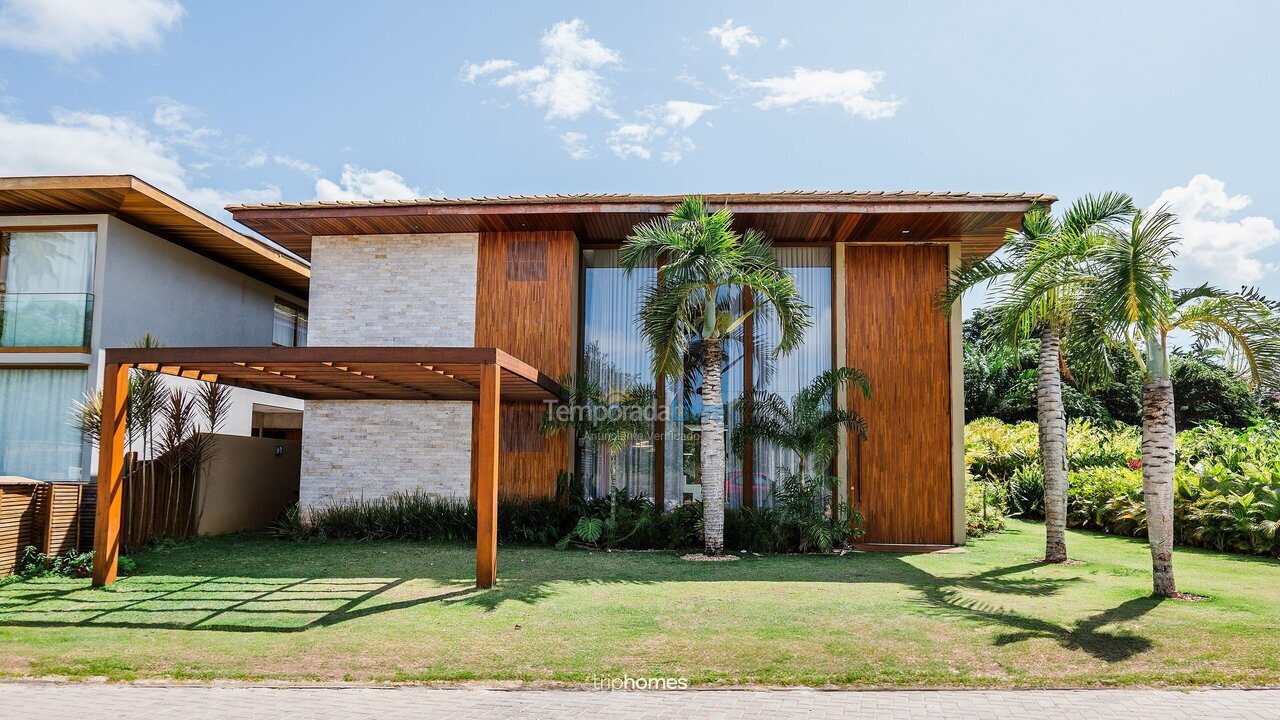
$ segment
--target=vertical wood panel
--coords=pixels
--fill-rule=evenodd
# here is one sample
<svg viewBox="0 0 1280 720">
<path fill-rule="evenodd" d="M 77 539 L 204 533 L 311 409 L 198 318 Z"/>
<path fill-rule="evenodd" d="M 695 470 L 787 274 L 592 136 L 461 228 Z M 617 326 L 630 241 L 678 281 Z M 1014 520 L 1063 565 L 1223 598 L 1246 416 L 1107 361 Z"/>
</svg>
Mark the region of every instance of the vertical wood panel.
<svg viewBox="0 0 1280 720">
<path fill-rule="evenodd" d="M 936 295 L 945 283 L 948 259 L 945 246 L 849 246 L 845 249 L 846 320 L 845 325 L 846 363 L 867 372 L 873 389 L 870 401 L 851 391 L 848 403 L 868 420 L 868 440 L 851 440 L 857 447 L 849 453 L 849 491 L 868 521 L 864 543 L 952 543 L 952 517 L 949 319 L 937 310 Z"/>
<path fill-rule="evenodd" d="M 120 548 L 121 512 L 123 492 L 124 458 L 126 410 L 129 378 L 129 367 L 112 364 L 105 367 L 104 376 L 98 476 L 93 569 L 93 586 L 103 586 L 115 582 Z"/>
<path fill-rule="evenodd" d="M 475 345 L 482 347 L 497 347 L 530 364 L 558 380 L 573 369 L 576 331 L 574 304 L 576 240 L 573 232 L 488 232 L 479 234 Z M 552 437 L 538 437 L 538 423 L 545 407 L 540 403 L 512 403 L 502 409 L 503 431 L 499 467 L 499 490 L 504 494 L 527 496 L 554 496 L 557 473 L 570 470 L 569 440 L 566 432 Z M 473 452 L 473 493 L 476 465 Z"/>
<path fill-rule="evenodd" d="M 477 404 L 478 430 L 475 437 L 477 447 L 475 451 L 477 484 L 475 498 L 477 513 L 476 568 L 476 584 L 482 588 L 489 588 L 495 584 L 497 576 L 497 504 L 499 481 L 500 456 L 499 448 L 501 427 L 500 400 L 501 371 L 497 364 L 486 364 L 482 366 L 480 384 L 480 398 Z"/>
</svg>

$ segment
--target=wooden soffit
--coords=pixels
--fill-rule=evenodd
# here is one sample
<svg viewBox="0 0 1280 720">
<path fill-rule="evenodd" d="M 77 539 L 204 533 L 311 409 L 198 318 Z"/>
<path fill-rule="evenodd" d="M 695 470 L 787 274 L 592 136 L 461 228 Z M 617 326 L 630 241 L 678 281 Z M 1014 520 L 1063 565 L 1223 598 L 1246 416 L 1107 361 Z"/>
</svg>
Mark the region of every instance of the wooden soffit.
<svg viewBox="0 0 1280 720">
<path fill-rule="evenodd" d="M 563 399 L 565 393 L 558 383 L 534 367 L 497 348 L 448 347 L 186 347 L 106 349 L 105 363 L 308 400 L 429 400 L 473 401 L 479 399 L 481 370 L 486 364 L 500 367 L 502 400 L 532 402 Z"/>
<path fill-rule="evenodd" d="M 573 231 L 583 243 L 621 242 L 637 224 L 669 212 L 681 198 L 674 195 L 579 195 L 363 202 L 323 202 L 227 206 L 236 220 L 304 257 L 310 257 L 312 236 L 383 234 L 540 231 Z M 711 204 L 731 207 L 739 230 L 754 228 L 776 242 L 960 242 L 966 257 L 984 257 L 999 248 L 1007 228 L 1020 226 L 1022 215 L 1033 206 L 1053 204 L 1054 196 L 1029 194 L 824 192 L 788 192 L 766 194 L 746 193 L 705 196 Z"/>
<path fill-rule="evenodd" d="M 152 234 L 303 298 L 307 297 L 310 274 L 309 265 L 256 238 L 241 233 L 132 175 L 112 176 L 0 177 L 0 216 L 56 214 L 104 214 L 113 215 Z"/>
</svg>

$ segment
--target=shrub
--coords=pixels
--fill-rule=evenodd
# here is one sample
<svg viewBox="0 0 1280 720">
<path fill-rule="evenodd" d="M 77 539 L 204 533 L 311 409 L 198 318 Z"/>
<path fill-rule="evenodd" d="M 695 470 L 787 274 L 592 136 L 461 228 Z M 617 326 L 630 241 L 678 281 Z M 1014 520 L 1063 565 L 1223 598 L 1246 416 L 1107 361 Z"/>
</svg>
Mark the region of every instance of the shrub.
<svg viewBox="0 0 1280 720">
<path fill-rule="evenodd" d="M 1261 421 L 1242 431 L 1211 423 L 1178 433 L 1178 460 L 1175 470 L 1175 533 L 1180 543 L 1234 552 L 1280 556 L 1280 438 L 1280 422 Z M 1146 518 L 1142 489 L 1139 428 L 1119 424 L 1109 427 L 1078 420 L 1068 424 L 1070 478 L 1068 524 L 1123 535 L 1144 535 Z M 966 459 L 974 483 L 1002 488 L 1010 515 L 1043 518 L 1043 477 L 1034 448 L 1036 427 L 1029 422 L 1010 426 L 991 418 L 970 423 L 966 439 Z"/>
<path fill-rule="evenodd" d="M 968 536 L 977 537 L 1005 529 L 1005 519 L 1006 507 L 1003 487 L 993 482 L 976 481 L 967 476 L 965 490 L 966 528 Z"/>
</svg>

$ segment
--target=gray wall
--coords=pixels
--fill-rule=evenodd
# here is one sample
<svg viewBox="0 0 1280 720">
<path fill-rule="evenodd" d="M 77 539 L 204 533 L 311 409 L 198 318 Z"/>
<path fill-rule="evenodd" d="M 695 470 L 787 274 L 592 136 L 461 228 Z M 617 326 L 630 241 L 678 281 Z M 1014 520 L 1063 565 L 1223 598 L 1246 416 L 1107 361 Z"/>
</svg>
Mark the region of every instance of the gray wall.
<svg viewBox="0 0 1280 720">
<path fill-rule="evenodd" d="M 309 343 L 316 346 L 473 346 L 479 237 L 474 234 L 429 234 L 314 237 L 312 247 L 312 276 L 309 317 Z M 370 499 L 415 490 L 446 497 L 468 497 L 470 486 L 472 403 L 466 402 L 347 401 L 309 401 L 304 416 L 300 502 L 305 509 L 347 499 Z"/>
</svg>

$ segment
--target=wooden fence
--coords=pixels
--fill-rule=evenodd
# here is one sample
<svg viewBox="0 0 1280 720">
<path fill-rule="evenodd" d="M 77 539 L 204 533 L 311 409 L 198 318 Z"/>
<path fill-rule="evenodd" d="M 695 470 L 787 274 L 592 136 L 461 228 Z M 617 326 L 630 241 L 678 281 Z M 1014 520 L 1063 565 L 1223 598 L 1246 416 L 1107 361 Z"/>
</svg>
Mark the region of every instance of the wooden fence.
<svg viewBox="0 0 1280 720">
<path fill-rule="evenodd" d="M 97 498 L 93 486 L 82 483 L 49 483 L 16 478 L 0 478 L 0 576 L 11 574 L 16 568 L 26 547 L 33 546 L 47 555 L 60 555 L 72 550 L 86 552 L 92 549 L 94 511 Z"/>
<path fill-rule="evenodd" d="M 172 470 L 161 460 L 140 461 L 134 454 L 126 457 L 124 491 L 122 503 L 122 550 L 126 552 L 141 547 L 151 540 L 161 538 L 182 538 L 194 536 L 198 529 L 202 489 L 194 473 L 187 470 Z"/>
</svg>

